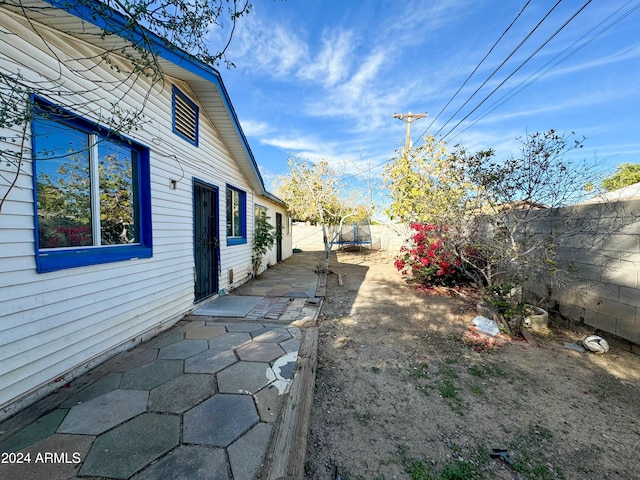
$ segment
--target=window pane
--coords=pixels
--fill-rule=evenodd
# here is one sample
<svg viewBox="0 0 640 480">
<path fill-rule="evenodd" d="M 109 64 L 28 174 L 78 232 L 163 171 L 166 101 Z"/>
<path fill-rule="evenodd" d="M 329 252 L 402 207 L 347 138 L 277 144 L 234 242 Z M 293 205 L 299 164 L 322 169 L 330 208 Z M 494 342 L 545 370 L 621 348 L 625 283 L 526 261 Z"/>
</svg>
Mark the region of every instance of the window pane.
<svg viewBox="0 0 640 480">
<path fill-rule="evenodd" d="M 89 135 L 60 123 L 41 118 L 36 121 L 35 153 L 36 163 L 37 201 L 40 248 L 48 248 L 82 246 L 92 246 L 89 150 Z"/>
<path fill-rule="evenodd" d="M 122 145 L 103 141 L 98 145 L 99 165 L 99 186 L 101 241 L 102 245 L 112 245 L 134 243 L 138 242 L 138 228 L 135 216 L 135 204 L 137 200 L 135 192 L 135 174 L 134 167 L 137 163 L 132 150 Z"/>
<path fill-rule="evenodd" d="M 233 190 L 227 188 L 226 195 L 226 208 L 227 230 L 227 236 L 232 238 L 233 234 Z"/>
<path fill-rule="evenodd" d="M 240 218 L 240 195 L 238 191 L 233 191 L 233 236 L 238 237 L 242 237 L 242 232 Z"/>
</svg>

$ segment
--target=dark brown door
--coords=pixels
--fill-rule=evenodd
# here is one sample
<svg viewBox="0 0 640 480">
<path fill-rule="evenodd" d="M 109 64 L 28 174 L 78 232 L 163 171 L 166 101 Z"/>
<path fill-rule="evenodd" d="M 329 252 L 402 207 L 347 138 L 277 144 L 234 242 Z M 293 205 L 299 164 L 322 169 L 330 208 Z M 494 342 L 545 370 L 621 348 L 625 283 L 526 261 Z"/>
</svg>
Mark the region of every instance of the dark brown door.
<svg viewBox="0 0 640 480">
<path fill-rule="evenodd" d="M 282 214 L 276 212 L 276 248 L 277 262 L 282 262 Z"/>
</svg>

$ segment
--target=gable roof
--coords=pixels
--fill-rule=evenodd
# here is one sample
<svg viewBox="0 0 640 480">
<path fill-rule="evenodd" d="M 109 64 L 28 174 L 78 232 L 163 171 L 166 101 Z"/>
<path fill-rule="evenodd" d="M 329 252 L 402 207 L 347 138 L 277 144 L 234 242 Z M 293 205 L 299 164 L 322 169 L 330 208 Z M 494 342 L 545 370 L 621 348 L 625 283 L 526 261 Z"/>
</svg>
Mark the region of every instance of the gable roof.
<svg viewBox="0 0 640 480">
<path fill-rule="evenodd" d="M 3 7 L 12 9 L 34 21 L 66 33 L 104 50 L 111 50 L 128 47 L 133 44 L 146 44 L 155 54 L 163 73 L 188 83 L 199 100 L 201 106 L 207 115 L 213 122 L 223 141 L 253 189 L 261 195 L 285 206 L 283 201 L 267 191 L 252 152 L 232 104 L 219 72 L 150 31 L 140 27 L 132 28 L 125 16 L 105 5 L 101 5 L 98 16 L 97 10 L 79 2 L 67 0 L 4 0 Z M 101 35 L 104 30 L 113 34 Z M 51 6 L 56 9 L 53 16 Z"/>
</svg>

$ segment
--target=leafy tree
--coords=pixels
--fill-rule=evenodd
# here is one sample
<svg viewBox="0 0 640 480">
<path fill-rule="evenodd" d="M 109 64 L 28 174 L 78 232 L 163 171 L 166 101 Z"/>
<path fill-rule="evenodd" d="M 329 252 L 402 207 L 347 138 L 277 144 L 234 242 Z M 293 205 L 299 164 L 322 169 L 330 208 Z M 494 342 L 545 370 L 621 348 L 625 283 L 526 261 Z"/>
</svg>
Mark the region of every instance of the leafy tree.
<svg viewBox="0 0 640 480">
<path fill-rule="evenodd" d="M 459 146 L 447 154 L 445 148 L 429 137 L 424 147 L 413 152 L 415 161 L 407 162 L 406 158 L 397 158 L 384 173 L 392 195 L 392 209 L 401 219 L 444 226 L 430 231 L 434 241 L 438 241 L 440 255 L 445 256 L 453 267 L 483 289 L 496 283 L 519 284 L 543 275 L 558 276 L 558 268 L 554 259 L 554 250 L 557 246 L 558 236 L 538 235 L 534 227 L 550 216 L 554 208 L 576 202 L 582 198 L 584 187 L 591 175 L 591 168 L 583 163 L 576 164 L 566 159 L 566 154 L 582 147 L 582 140 L 575 140 L 573 134 L 561 135 L 552 130 L 542 133 L 534 133 L 520 139 L 520 153 L 501 161 L 496 159 L 492 150 L 469 153 Z M 408 200 L 404 195 L 408 191 L 412 194 Z"/>
<path fill-rule="evenodd" d="M 329 258 L 332 242 L 345 221 L 369 216 L 372 210 L 356 198 L 345 199 L 340 196 L 347 189 L 340 181 L 340 174 L 325 160 L 315 163 L 291 157 L 288 161 L 290 175 L 281 177 L 275 194 L 287 203 L 291 215 L 298 220 L 307 221 L 322 226 L 324 249 L 324 268 L 328 269 Z M 334 234 L 330 234 L 329 227 L 335 227 Z"/>
<path fill-rule="evenodd" d="M 252 252 L 252 263 L 254 276 L 258 275 L 262 262 L 263 257 L 274 244 L 279 234 L 274 226 L 269 223 L 266 213 L 262 212 L 256 219 Z"/>
<path fill-rule="evenodd" d="M 396 157 L 383 170 L 383 179 L 390 193 L 392 202 L 386 213 L 392 219 L 397 219 L 407 222 L 448 223 L 459 217 L 460 213 L 472 209 L 472 205 L 477 197 L 477 186 L 470 183 L 464 174 L 464 151 L 458 146 L 451 152 L 444 142 L 437 141 L 433 136 L 427 136 L 423 145 L 408 151 L 398 152 Z"/>
<path fill-rule="evenodd" d="M 623 163 L 617 166 L 614 174 L 602 180 L 601 185 L 607 191 L 612 191 L 640 182 L 640 164 Z"/>
</svg>

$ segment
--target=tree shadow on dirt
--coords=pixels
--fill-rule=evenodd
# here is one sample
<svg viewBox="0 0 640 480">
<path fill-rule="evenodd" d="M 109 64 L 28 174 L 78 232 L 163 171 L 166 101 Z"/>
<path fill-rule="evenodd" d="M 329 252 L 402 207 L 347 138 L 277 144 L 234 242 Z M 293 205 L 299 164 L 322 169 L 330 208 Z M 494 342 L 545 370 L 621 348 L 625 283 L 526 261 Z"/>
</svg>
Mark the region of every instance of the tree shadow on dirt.
<svg viewBox="0 0 640 480">
<path fill-rule="evenodd" d="M 562 341 L 578 341 L 580 333 L 558 330 L 548 337 L 537 337 L 538 345 L 516 342 L 496 351 L 478 351 L 462 342 L 461 335 L 476 314 L 475 305 L 458 296 L 430 296 L 409 287 L 392 265 L 393 259 L 374 252 L 349 252 L 332 257 L 331 268 L 342 275 L 343 285 L 339 285 L 337 274 L 330 274 L 323 312 L 326 317 L 320 324 L 319 366 L 309 442 L 307 478 L 320 480 L 337 478 L 331 474 L 338 465 L 343 478 L 444 478 L 444 472 L 474 468 L 474 475 L 445 478 L 549 478 L 588 478 L 605 471 L 607 478 L 631 478 L 640 473 L 632 460 L 640 419 L 636 398 L 638 393 L 637 358 L 625 352 L 614 351 L 603 357 L 564 349 Z M 509 449 L 513 465 L 489 457 L 493 448 Z M 605 447 L 615 438 L 615 449 Z M 415 476 L 418 471 L 432 476 Z"/>
</svg>

